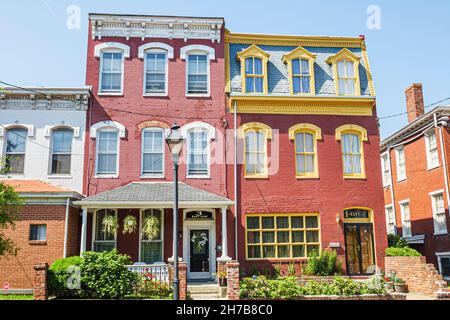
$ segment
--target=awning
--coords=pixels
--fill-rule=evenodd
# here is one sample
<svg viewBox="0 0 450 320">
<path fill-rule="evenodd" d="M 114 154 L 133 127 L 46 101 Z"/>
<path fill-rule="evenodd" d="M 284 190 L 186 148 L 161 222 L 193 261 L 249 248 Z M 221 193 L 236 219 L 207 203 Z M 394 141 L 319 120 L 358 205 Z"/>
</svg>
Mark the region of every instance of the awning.
<svg viewBox="0 0 450 320">
<path fill-rule="evenodd" d="M 409 244 L 424 244 L 425 240 L 425 235 L 423 234 L 421 235 L 417 235 L 405 238 L 402 238 Z"/>
<path fill-rule="evenodd" d="M 84 208 L 173 208 L 174 190 L 173 182 L 134 182 L 121 187 L 103 192 L 73 203 Z M 179 183 L 179 208 L 212 208 L 227 207 L 235 203 L 227 198 L 191 186 L 184 183 Z"/>
</svg>

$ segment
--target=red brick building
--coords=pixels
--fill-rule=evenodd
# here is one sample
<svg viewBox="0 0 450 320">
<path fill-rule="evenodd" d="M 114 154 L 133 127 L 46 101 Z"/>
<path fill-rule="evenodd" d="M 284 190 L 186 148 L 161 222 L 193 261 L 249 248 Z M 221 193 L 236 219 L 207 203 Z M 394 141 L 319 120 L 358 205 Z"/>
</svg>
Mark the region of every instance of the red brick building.
<svg viewBox="0 0 450 320">
<path fill-rule="evenodd" d="M 226 38 L 227 68 L 228 122 L 236 131 L 236 153 L 229 156 L 228 163 L 235 162 L 237 180 L 233 181 L 232 164 L 228 170 L 228 188 L 235 204 L 238 216 L 236 225 L 237 235 L 236 239 L 238 260 L 247 271 L 257 267 L 261 270 L 281 264 L 286 268 L 288 263 L 305 261 L 311 252 L 328 248 L 336 249 L 348 274 L 357 275 L 374 273 L 377 266 L 383 269 L 384 251 L 387 245 L 379 162 L 377 158 L 380 140 L 376 117 L 375 93 L 364 38 L 280 36 L 227 33 Z"/>
<path fill-rule="evenodd" d="M 448 235 L 449 226 L 448 211 L 449 200 L 448 177 L 448 155 L 450 140 L 449 130 L 447 126 L 450 112 L 450 107 L 438 107 L 424 114 L 424 102 L 422 84 L 413 84 L 405 90 L 409 124 L 382 141 L 381 146 L 381 158 L 382 166 L 386 217 L 388 233 L 397 234 L 405 238 L 410 245 L 425 255 L 428 263 L 433 263 L 445 278 L 450 279 L 450 239 Z"/>
<path fill-rule="evenodd" d="M 87 198 L 77 203 L 83 208 L 83 216 L 80 251 L 91 250 L 106 250 L 115 247 L 121 252 L 130 255 L 133 261 L 148 264 L 167 261 L 173 258 L 172 244 L 173 213 L 173 178 L 172 161 L 164 140 L 167 129 L 177 122 L 186 138 L 179 171 L 180 189 L 180 255 L 188 263 L 188 278 L 211 278 L 217 271 L 217 258 L 229 260 L 227 249 L 227 230 L 228 208 L 233 202 L 227 198 L 225 155 L 225 102 L 224 20 L 220 18 L 201 18 L 90 14 L 90 20 L 87 59 L 86 82 L 94 87 L 88 121 L 87 147 L 85 153 L 85 193 Z M 107 215 L 116 217 L 120 229 L 108 234 L 103 231 L 102 222 Z M 135 231 L 129 234 L 122 233 L 124 220 L 136 225 Z M 144 233 L 146 225 L 152 221 L 157 224 L 154 235 Z"/>
</svg>

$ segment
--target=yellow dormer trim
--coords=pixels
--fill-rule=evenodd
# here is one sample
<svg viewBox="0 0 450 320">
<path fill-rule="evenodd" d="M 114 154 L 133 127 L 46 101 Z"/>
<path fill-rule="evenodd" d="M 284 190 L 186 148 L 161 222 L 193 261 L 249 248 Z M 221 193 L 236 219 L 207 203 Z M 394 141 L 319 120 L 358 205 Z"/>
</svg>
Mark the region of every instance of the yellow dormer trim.
<svg viewBox="0 0 450 320">
<path fill-rule="evenodd" d="M 246 81 L 245 64 L 245 60 L 252 57 L 262 59 L 262 69 L 263 75 L 262 73 L 263 83 L 263 91 L 261 94 L 268 94 L 268 73 L 267 69 L 268 69 L 267 65 L 269 60 L 270 55 L 255 45 L 251 45 L 251 46 L 238 53 L 237 54 L 237 59 L 240 61 L 241 65 L 242 90 L 242 93 L 246 93 Z"/>
<path fill-rule="evenodd" d="M 266 134 L 267 139 L 271 140 L 272 138 L 272 128 L 267 125 L 263 123 L 257 122 L 252 122 L 241 125 L 238 129 L 238 135 L 239 139 L 244 139 L 245 137 L 245 132 L 251 129 L 253 129 L 264 130 Z"/>
<path fill-rule="evenodd" d="M 317 55 L 311 53 L 302 47 L 300 46 L 289 53 L 283 56 L 282 59 L 283 63 L 288 64 L 288 72 L 290 87 L 290 94 L 303 95 L 315 95 L 315 78 L 314 65 Z M 294 93 L 293 87 L 293 83 L 292 60 L 296 59 L 304 59 L 309 62 L 310 78 L 310 93 Z"/>
<path fill-rule="evenodd" d="M 341 140 L 342 136 L 343 133 L 352 132 L 350 133 L 355 133 L 359 135 L 361 135 L 362 141 L 366 142 L 368 141 L 368 137 L 367 130 L 364 128 L 360 126 L 353 124 L 346 124 L 335 129 L 336 137 L 335 135 L 336 140 Z"/>
<path fill-rule="evenodd" d="M 329 57 L 326 61 L 328 64 L 332 65 L 333 69 L 333 76 L 335 85 L 336 95 L 340 95 L 339 85 L 338 68 L 338 62 L 346 60 L 353 63 L 355 82 L 355 96 L 361 96 L 360 78 L 359 73 L 359 66 L 361 58 L 352 53 L 351 51 L 344 47 L 341 51 L 334 55 Z"/>
<path fill-rule="evenodd" d="M 295 135 L 296 133 L 301 131 L 306 132 L 308 132 L 314 135 L 316 140 L 322 140 L 322 135 L 321 128 L 318 127 L 312 124 L 306 123 L 303 123 L 292 126 L 289 130 L 289 137 L 290 141 L 295 139 Z"/>
</svg>

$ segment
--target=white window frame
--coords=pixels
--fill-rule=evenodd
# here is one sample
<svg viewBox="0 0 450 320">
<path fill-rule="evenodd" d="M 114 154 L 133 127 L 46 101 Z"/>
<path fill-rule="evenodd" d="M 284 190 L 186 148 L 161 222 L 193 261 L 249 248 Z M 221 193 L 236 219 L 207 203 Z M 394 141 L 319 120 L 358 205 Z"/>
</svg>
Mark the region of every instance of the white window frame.
<svg viewBox="0 0 450 320">
<path fill-rule="evenodd" d="M 401 212 L 402 232 L 402 237 L 404 238 L 408 238 L 412 237 L 412 228 L 411 215 L 410 200 L 408 199 L 399 202 Z M 409 235 L 405 235 L 405 209 L 405 205 L 409 206 L 408 207 L 409 215 L 409 228 L 411 233 Z"/>
<path fill-rule="evenodd" d="M 114 128 L 104 128 L 100 130 L 97 131 L 100 132 L 117 132 L 117 142 L 116 140 L 117 145 L 116 168 L 116 173 L 99 173 L 98 171 L 98 167 L 99 143 L 99 139 L 96 139 L 96 145 L 95 166 L 95 178 L 117 178 L 119 177 L 119 173 L 120 149 L 120 134 L 118 130 Z"/>
<path fill-rule="evenodd" d="M 24 137 L 25 141 L 25 149 L 23 153 L 24 157 L 24 165 L 23 172 L 19 173 L 11 173 L 9 172 L 3 176 L 6 176 L 21 177 L 25 176 L 26 168 L 27 153 L 28 145 L 27 141 L 30 136 L 30 127 L 28 126 L 17 124 L 19 125 L 11 125 L 5 128 L 3 133 L 2 131 L 2 136 L 4 136 L 4 142 L 3 151 L 2 153 L 5 158 L 7 157 L 7 153 L 8 139 L 9 131 L 12 130 L 17 129 L 21 129 L 27 131 L 27 135 Z M 34 130 L 34 125 L 33 128 Z"/>
<path fill-rule="evenodd" d="M 187 140 L 189 137 L 189 132 L 197 130 L 206 131 L 207 133 L 207 158 L 208 166 L 207 164 L 208 172 L 206 175 L 190 175 L 189 172 L 189 141 L 187 141 L 186 164 L 186 179 L 209 179 L 211 172 L 211 141 L 216 139 L 216 129 L 211 125 L 205 122 L 195 121 L 196 122 L 189 123 L 185 125 L 181 128 L 182 134 Z"/>
<path fill-rule="evenodd" d="M 434 235 L 444 235 L 448 234 L 447 225 L 447 218 L 445 210 L 444 190 L 439 190 L 429 193 L 429 194 L 431 202 L 433 217 Z M 445 219 L 445 231 L 437 231 L 437 204 L 436 197 L 441 196 L 443 201 L 444 207 L 444 211 L 443 215 Z"/>
<path fill-rule="evenodd" d="M 427 170 L 432 170 L 436 168 L 440 167 L 439 151 L 438 147 L 438 143 L 436 133 L 434 127 L 432 130 L 426 133 L 425 134 L 425 145 L 426 149 L 427 165 Z M 435 137 L 436 143 L 437 163 L 438 164 L 432 164 L 431 150 L 429 145 L 430 141 L 430 136 L 432 135 L 436 136 Z"/>
<path fill-rule="evenodd" d="M 185 93 L 186 97 L 211 97 L 211 75 L 210 68 L 211 60 L 215 60 L 215 49 L 207 46 L 201 45 L 188 45 L 180 49 L 180 58 L 186 62 L 185 71 Z M 208 78 L 207 93 L 200 94 L 194 93 L 188 93 L 188 55 L 206 55 L 208 63 L 207 64 L 207 76 Z"/>
<path fill-rule="evenodd" d="M 144 211 L 151 209 L 158 210 L 162 211 L 161 212 L 161 223 L 160 228 L 161 240 L 155 240 L 151 241 L 147 240 L 144 241 L 154 242 L 158 242 L 160 241 L 162 244 L 162 249 L 161 256 L 163 261 L 160 262 L 164 262 L 164 220 L 165 210 L 162 208 L 147 208 L 145 209 L 140 209 L 139 214 L 139 248 L 138 259 L 140 263 L 141 261 L 141 257 L 142 241 L 142 226 Z"/>
<path fill-rule="evenodd" d="M 384 152 L 381 156 L 382 179 L 383 183 L 383 187 L 389 187 L 391 184 L 391 177 L 390 162 L 390 158 L 388 152 Z M 388 177 L 386 180 L 386 175 L 388 175 Z M 387 165 L 387 169 L 386 167 Z"/>
<path fill-rule="evenodd" d="M 103 43 L 99 44 L 94 47 L 94 57 L 100 58 L 99 71 L 98 94 L 100 96 L 119 96 L 123 95 L 124 87 L 125 62 L 125 58 L 130 58 L 130 47 L 126 45 L 121 43 L 112 42 Z M 103 57 L 103 53 L 122 53 L 122 57 L 121 70 L 122 68 L 121 77 L 121 91 L 102 91 L 102 79 Z"/>
<path fill-rule="evenodd" d="M 385 207 L 385 211 L 386 223 L 387 233 L 390 234 L 390 223 L 389 219 L 388 210 L 391 210 L 392 212 L 393 221 L 394 227 L 394 233 L 392 234 L 396 235 L 397 233 L 396 218 L 394 210 L 394 206 L 392 204 L 390 205 L 386 205 Z"/>
<path fill-rule="evenodd" d="M 95 241 L 96 236 L 97 218 L 97 211 L 106 210 L 111 210 L 115 212 L 115 217 L 118 218 L 118 209 L 104 208 L 97 208 L 99 209 L 95 209 L 93 213 L 92 235 L 91 246 L 91 251 L 94 251 L 94 246 L 95 242 L 110 242 L 112 241 L 99 240 Z M 114 237 L 114 248 L 117 248 L 117 232 L 115 232 Z"/>
<path fill-rule="evenodd" d="M 439 274 L 441 274 L 442 276 L 442 268 L 441 259 L 444 258 L 450 258 L 450 252 L 437 252 L 435 253 L 438 259 Z M 450 281 L 450 276 L 445 277 L 443 276 L 444 280 L 449 281 Z"/>
<path fill-rule="evenodd" d="M 73 163 L 73 149 L 74 145 L 73 144 L 75 136 L 75 131 L 73 127 L 65 126 L 58 126 L 60 127 L 55 127 L 51 129 L 50 136 L 50 140 L 49 161 L 49 167 L 48 176 L 51 177 L 71 177 L 72 175 Z M 71 150 L 70 154 L 71 158 L 70 165 L 70 172 L 67 174 L 60 174 L 56 173 L 54 174 L 52 173 L 53 143 L 53 135 L 56 130 L 71 130 L 72 132 Z"/>
<path fill-rule="evenodd" d="M 165 129 L 157 127 L 148 127 L 141 130 L 141 178 L 164 178 L 165 176 Z M 143 166 L 144 168 L 144 132 L 148 132 L 151 131 L 158 131 L 162 132 L 162 173 L 158 174 L 154 174 L 144 173 Z"/>
<path fill-rule="evenodd" d="M 407 175 L 406 162 L 406 158 L 404 146 L 400 146 L 395 149 L 396 160 L 397 176 L 397 182 L 401 182 L 402 181 L 407 180 Z M 401 170 L 400 167 L 400 152 L 401 150 L 403 154 L 404 164 L 404 171 L 402 175 L 400 175 Z"/>
<path fill-rule="evenodd" d="M 168 74 L 168 70 L 169 64 L 168 66 L 168 61 L 170 58 L 169 52 L 165 49 L 151 47 L 153 48 L 145 50 L 143 60 L 144 60 L 143 81 L 143 96 L 168 96 L 168 83 L 169 79 Z M 163 92 L 146 92 L 146 88 L 147 66 L 147 55 L 151 53 L 164 53 L 166 57 L 165 60 L 165 91 Z"/>
</svg>

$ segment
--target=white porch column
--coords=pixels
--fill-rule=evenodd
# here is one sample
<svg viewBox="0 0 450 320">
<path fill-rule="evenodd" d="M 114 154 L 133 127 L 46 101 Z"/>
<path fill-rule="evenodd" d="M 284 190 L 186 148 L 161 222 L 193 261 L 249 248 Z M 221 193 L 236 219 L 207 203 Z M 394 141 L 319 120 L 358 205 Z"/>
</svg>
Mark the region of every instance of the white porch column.
<svg viewBox="0 0 450 320">
<path fill-rule="evenodd" d="M 86 245 L 87 227 L 87 208 L 83 208 L 82 211 L 82 217 L 81 236 L 80 255 L 80 256 L 84 254 L 86 251 Z"/>
<path fill-rule="evenodd" d="M 219 259 L 223 261 L 229 260 L 232 258 L 228 257 L 228 250 L 227 245 L 228 247 L 227 240 L 227 207 L 223 207 L 222 209 L 221 207 L 222 223 L 222 255 Z"/>
</svg>

